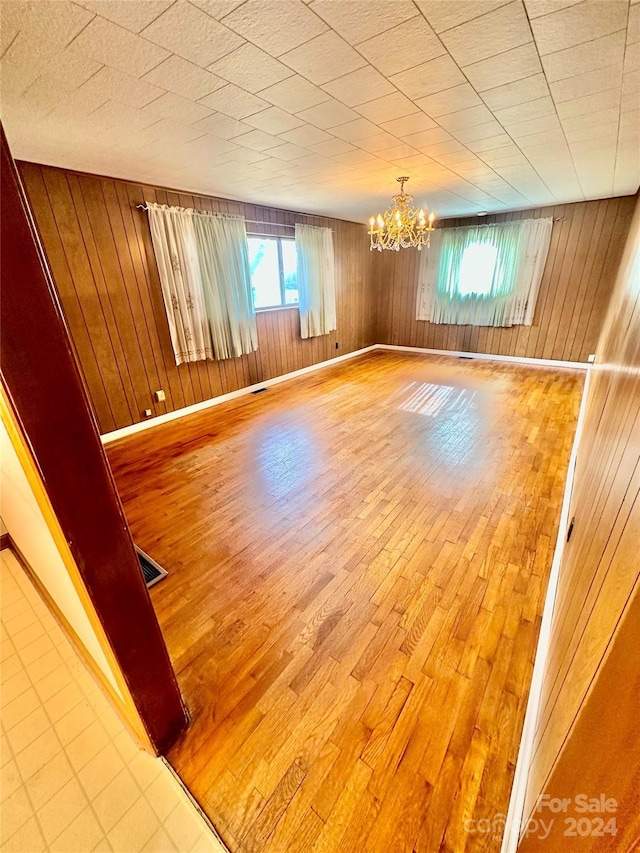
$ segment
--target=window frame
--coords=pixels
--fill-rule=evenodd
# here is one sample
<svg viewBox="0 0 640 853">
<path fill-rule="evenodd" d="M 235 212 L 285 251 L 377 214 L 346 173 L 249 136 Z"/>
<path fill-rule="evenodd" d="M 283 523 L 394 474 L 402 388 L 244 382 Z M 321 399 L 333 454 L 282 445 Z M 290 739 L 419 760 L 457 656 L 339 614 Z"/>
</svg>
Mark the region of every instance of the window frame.
<svg viewBox="0 0 640 853">
<path fill-rule="evenodd" d="M 255 238 L 261 240 L 275 240 L 277 245 L 279 283 L 281 303 L 276 305 L 256 307 L 254 303 L 254 310 L 256 313 L 290 309 L 299 309 L 299 300 L 294 303 L 286 303 L 286 295 L 284 269 L 283 261 L 282 244 L 283 240 L 291 242 L 295 245 L 295 237 L 284 236 L 280 235 L 253 233 L 247 233 L 247 241 L 251 238 Z"/>
</svg>

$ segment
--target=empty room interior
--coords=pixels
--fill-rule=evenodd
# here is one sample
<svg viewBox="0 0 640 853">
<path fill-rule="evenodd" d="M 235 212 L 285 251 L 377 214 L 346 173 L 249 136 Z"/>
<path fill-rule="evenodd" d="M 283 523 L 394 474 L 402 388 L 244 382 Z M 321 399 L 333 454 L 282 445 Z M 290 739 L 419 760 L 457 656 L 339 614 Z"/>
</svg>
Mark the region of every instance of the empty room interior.
<svg viewBox="0 0 640 853">
<path fill-rule="evenodd" d="M 640 2 L 629 0 L 4 0 L 0 3 L 2 148 L 1 383 L 2 851 L 210 853 L 630 853 L 640 849 L 640 111 Z"/>
</svg>

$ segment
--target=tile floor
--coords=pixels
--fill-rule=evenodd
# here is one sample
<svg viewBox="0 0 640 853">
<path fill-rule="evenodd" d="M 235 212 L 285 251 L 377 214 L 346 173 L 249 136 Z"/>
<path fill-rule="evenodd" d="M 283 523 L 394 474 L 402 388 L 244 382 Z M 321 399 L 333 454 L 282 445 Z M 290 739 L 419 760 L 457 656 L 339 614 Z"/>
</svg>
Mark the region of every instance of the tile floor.
<svg viewBox="0 0 640 853">
<path fill-rule="evenodd" d="M 223 848 L 164 763 L 139 749 L 42 601 L 11 551 L 0 551 L 0 591 L 2 702 L 0 845 L 3 853 L 19 853 L 112 851 L 116 853 L 160 853 L 166 851 L 224 853 Z"/>
</svg>

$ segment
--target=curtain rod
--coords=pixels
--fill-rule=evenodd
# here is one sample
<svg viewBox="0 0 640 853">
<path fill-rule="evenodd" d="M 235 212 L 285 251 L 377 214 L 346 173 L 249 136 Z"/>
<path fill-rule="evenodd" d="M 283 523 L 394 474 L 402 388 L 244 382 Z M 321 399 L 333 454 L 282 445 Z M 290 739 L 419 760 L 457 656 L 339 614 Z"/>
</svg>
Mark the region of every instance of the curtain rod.
<svg viewBox="0 0 640 853">
<path fill-rule="evenodd" d="M 286 228 L 295 228 L 295 224 L 279 223 L 261 220 L 253 220 L 245 219 L 244 221 L 247 223 L 254 224 L 265 225 L 273 227 Z M 148 206 L 146 205 L 137 204 L 136 208 L 144 211 L 148 211 Z M 197 211 L 207 213 L 210 211 Z M 335 229 L 329 229 L 332 231 Z"/>
</svg>

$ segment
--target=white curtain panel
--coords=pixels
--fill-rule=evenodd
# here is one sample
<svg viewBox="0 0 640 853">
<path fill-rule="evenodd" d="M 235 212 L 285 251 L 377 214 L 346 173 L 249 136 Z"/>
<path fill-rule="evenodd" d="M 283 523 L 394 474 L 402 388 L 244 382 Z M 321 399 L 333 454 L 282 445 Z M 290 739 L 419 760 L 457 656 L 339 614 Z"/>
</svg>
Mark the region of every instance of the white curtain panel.
<svg viewBox="0 0 640 853">
<path fill-rule="evenodd" d="M 297 279 L 299 294 L 299 303 L 301 334 L 302 339 L 324 335 L 336 329 L 335 262 L 332 229 L 296 224 L 295 229 L 295 236 L 297 260 Z"/>
<path fill-rule="evenodd" d="M 502 327 L 517 325 L 531 325 L 549 247 L 553 223 L 552 218 L 514 221 L 492 225 L 439 229 L 432 235 L 430 249 L 421 253 L 416 310 L 416 319 L 443 324 L 467 324 Z"/>
<path fill-rule="evenodd" d="M 241 356 L 257 350 L 258 346 L 256 319 L 253 304 L 245 222 L 243 218 L 194 212 L 193 221 L 205 301 L 216 358 L 221 359 Z"/>
<path fill-rule="evenodd" d="M 257 331 L 252 299 L 245 224 L 243 218 L 206 213 L 193 210 L 148 203 L 150 226 L 176 364 L 210 358 L 224 359 L 255 351 L 257 347 Z"/>
<path fill-rule="evenodd" d="M 213 357 L 214 353 L 209 321 L 206 312 L 192 216 L 182 209 L 148 203 L 149 222 L 165 307 L 176 364 L 191 362 Z"/>
</svg>

